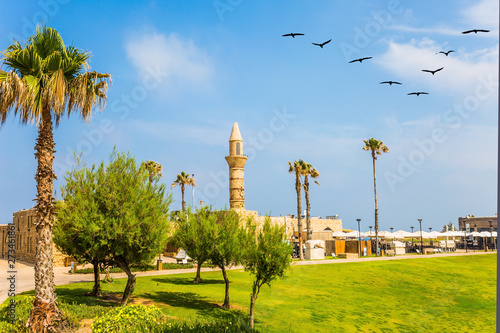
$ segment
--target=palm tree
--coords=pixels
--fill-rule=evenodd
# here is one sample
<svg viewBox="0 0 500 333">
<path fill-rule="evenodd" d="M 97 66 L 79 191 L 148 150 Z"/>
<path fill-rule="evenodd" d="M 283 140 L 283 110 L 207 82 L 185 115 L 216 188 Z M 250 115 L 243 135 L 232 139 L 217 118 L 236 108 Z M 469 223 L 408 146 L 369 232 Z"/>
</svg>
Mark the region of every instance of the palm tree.
<svg viewBox="0 0 500 333">
<path fill-rule="evenodd" d="M 288 162 L 289 166 L 289 173 L 295 173 L 295 189 L 297 193 L 297 220 L 299 243 L 299 254 L 300 260 L 304 260 L 302 249 L 303 242 L 302 235 L 302 230 L 301 207 L 301 179 L 300 177 L 305 167 L 305 162 L 301 159 L 299 160 L 293 162 L 295 163 Z"/>
<path fill-rule="evenodd" d="M 188 174 L 183 171 L 179 174 L 178 173 L 176 180 L 172 183 L 171 188 L 173 188 L 177 185 L 180 185 L 182 196 L 182 211 L 186 213 L 186 205 L 185 198 L 184 194 L 186 185 L 191 186 L 197 186 L 197 185 L 194 178 L 189 174 Z"/>
<path fill-rule="evenodd" d="M 153 161 L 147 160 L 149 161 L 143 162 L 142 161 L 141 168 L 145 170 L 149 173 L 149 183 L 152 184 L 154 177 L 154 176 L 158 175 L 158 176 L 162 177 L 162 166 L 161 164 L 154 161 Z"/>
<path fill-rule="evenodd" d="M 53 192 L 53 181 L 56 177 L 53 168 L 54 153 L 53 124 L 57 127 L 62 117 L 77 111 L 85 122 L 90 119 L 95 106 L 105 107 L 107 89 L 111 79 L 110 75 L 89 71 L 89 63 L 90 53 L 65 44 L 56 29 L 45 27 L 37 27 L 36 34 L 29 38 L 23 46 L 18 41 L 7 48 L 0 57 L 0 62 L 8 71 L 0 71 L 0 123 L 4 123 L 10 113 L 18 114 L 22 124 L 35 123 L 39 129 L 35 147 L 35 157 L 38 163 L 35 178 L 37 185 L 36 207 L 37 229 L 35 267 L 35 301 L 27 324 L 33 331 L 44 332 L 53 329 L 54 323 L 60 319 L 54 284 L 52 244 L 52 229 L 55 218 L 55 210 Z"/>
<path fill-rule="evenodd" d="M 313 168 L 311 164 L 305 163 L 302 172 L 303 177 L 304 175 L 304 183 L 303 185 L 305 194 L 306 206 L 306 228 L 307 240 L 312 240 L 312 233 L 310 219 L 310 211 L 309 188 L 309 181 L 308 177 L 315 178 L 319 177 L 320 175 L 317 169 Z M 320 185 L 318 181 L 313 181 L 318 185 Z"/>
<path fill-rule="evenodd" d="M 376 244 L 376 255 L 378 256 L 379 252 L 378 233 L 379 229 L 378 216 L 377 197 L 376 184 L 376 176 L 375 163 L 377 156 L 382 154 L 382 152 L 387 153 L 389 152 L 389 148 L 381 141 L 373 138 L 369 138 L 368 140 L 364 140 L 365 145 L 362 149 L 366 151 L 371 151 L 372 158 L 373 164 L 374 186 L 375 204 L 375 222 Z"/>
</svg>

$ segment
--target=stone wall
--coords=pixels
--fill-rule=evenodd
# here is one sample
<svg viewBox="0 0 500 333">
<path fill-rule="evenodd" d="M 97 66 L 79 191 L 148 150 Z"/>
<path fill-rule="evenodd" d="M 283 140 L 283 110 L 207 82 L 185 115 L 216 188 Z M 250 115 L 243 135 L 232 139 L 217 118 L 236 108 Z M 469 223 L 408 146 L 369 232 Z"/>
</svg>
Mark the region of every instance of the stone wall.
<svg viewBox="0 0 500 333">
<path fill-rule="evenodd" d="M 36 229 L 35 225 L 36 219 L 35 208 L 23 210 L 13 213 L 13 219 L 15 234 L 15 239 L 16 243 L 15 248 L 15 259 L 34 264 L 35 262 L 36 240 Z M 62 266 L 66 266 L 67 262 L 72 258 L 62 253 L 56 248 L 55 244 L 53 244 L 53 250 L 54 266 L 58 267 Z M 7 258 L 8 252 L 6 241 L 7 241 L 7 225 L 3 226 L 0 226 L 0 233 L 2 236 L 2 247 L 0 252 L 1 258 Z"/>
<path fill-rule="evenodd" d="M 311 228 L 313 232 L 323 231 L 328 228 L 333 232 L 342 232 L 342 219 L 329 219 L 311 218 Z M 289 216 L 282 216 L 278 217 L 270 217 L 272 223 L 285 226 L 287 237 L 291 237 L 298 229 L 298 221 L 296 218 Z M 266 216 L 262 216 L 258 215 L 257 211 L 253 211 L 241 209 L 235 209 L 241 219 L 245 219 L 251 216 L 260 226 L 264 223 Z M 302 219 L 303 231 L 307 230 L 306 229 L 306 218 Z"/>
<path fill-rule="evenodd" d="M 497 231 L 497 215 L 490 217 L 483 217 L 467 216 L 464 218 L 460 217 L 458 218 L 459 228 L 460 231 L 464 231 L 466 229 L 466 225 L 468 222 L 471 232 L 477 231 L 482 232 L 484 231 L 489 232 L 490 230 L 490 226 L 489 221 L 493 222 L 491 228 L 492 231 Z"/>
</svg>

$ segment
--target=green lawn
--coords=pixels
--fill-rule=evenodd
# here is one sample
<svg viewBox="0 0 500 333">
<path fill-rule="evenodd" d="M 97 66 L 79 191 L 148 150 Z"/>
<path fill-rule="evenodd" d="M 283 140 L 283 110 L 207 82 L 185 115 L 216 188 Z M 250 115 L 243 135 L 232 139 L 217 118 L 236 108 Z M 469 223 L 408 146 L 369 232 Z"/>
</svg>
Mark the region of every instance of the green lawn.
<svg viewBox="0 0 500 333">
<path fill-rule="evenodd" d="M 295 266 L 288 272 L 286 279 L 273 284 L 272 288 L 264 287 L 256 303 L 256 328 L 263 332 L 495 332 L 496 300 L 496 254 L 471 256 L 430 258 L 414 260 L 403 260 Z M 163 276 L 138 277 L 134 298 L 149 299 L 161 306 L 167 315 L 183 319 L 196 318 L 216 319 L 247 315 L 251 288 L 250 275 L 242 271 L 229 271 L 228 275 L 231 281 L 230 296 L 235 309 L 223 310 L 215 305 L 223 302 L 224 286 L 220 272 L 201 273 L 205 283 L 197 285 L 191 283 L 195 273 Z M 80 283 L 56 287 L 61 302 L 85 302 L 89 305 L 102 304 L 100 300 L 79 296 L 91 289 L 92 283 Z M 103 291 L 107 293 L 124 291 L 126 279 L 121 279 L 112 284 L 103 284 Z"/>
</svg>

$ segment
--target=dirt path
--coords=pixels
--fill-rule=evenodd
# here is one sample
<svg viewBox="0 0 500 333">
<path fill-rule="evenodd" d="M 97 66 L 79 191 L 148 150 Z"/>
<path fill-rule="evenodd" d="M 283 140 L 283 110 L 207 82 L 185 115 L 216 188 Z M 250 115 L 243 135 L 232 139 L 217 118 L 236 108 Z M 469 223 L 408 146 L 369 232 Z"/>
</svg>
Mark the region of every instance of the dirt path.
<svg viewBox="0 0 500 333">
<path fill-rule="evenodd" d="M 13 276 L 15 277 L 15 294 L 34 289 L 34 265 L 21 262 L 16 262 L 14 270 L 9 270 L 7 259 L 0 259 L 0 304 L 4 302 L 8 297 L 10 287 L 10 283 L 7 279 Z M 372 257 L 353 259 L 329 259 L 325 260 L 295 261 L 291 262 L 293 266 L 300 265 L 333 264 L 340 264 L 344 263 L 369 261 L 386 260 L 419 259 L 441 257 L 472 255 L 481 255 L 496 254 L 496 252 L 471 252 L 463 252 L 447 253 L 427 255 L 402 255 L 387 257 Z M 54 267 L 55 285 L 61 285 L 82 282 L 93 281 L 93 274 L 69 274 L 69 267 Z M 141 272 L 137 272 L 135 276 L 142 276 L 163 275 L 189 273 L 196 273 L 196 268 L 181 269 Z M 126 273 L 112 273 L 113 278 L 126 278 Z M 212 271 L 216 271 L 219 269 L 206 268 L 202 268 L 202 272 Z M 230 269 L 242 269 L 241 265 Z"/>
</svg>

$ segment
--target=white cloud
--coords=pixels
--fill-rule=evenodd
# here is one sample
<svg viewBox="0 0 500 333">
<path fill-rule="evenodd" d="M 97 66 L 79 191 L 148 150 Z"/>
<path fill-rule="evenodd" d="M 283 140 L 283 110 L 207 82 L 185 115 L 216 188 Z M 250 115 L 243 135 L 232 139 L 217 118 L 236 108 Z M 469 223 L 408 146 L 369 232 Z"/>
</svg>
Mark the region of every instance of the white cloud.
<svg viewBox="0 0 500 333">
<path fill-rule="evenodd" d="M 391 25 L 390 28 L 396 30 L 405 32 L 420 33 L 438 34 L 447 35 L 461 35 L 461 32 L 456 29 L 453 29 L 443 25 L 425 28 L 419 28 L 410 26 L 402 25 Z"/>
<path fill-rule="evenodd" d="M 447 46 L 439 44 L 428 38 L 418 39 L 413 39 L 408 43 L 398 43 L 390 40 L 386 53 L 374 59 L 378 64 L 396 75 L 414 86 L 422 86 L 424 90 L 430 88 L 451 93 L 455 92 L 464 93 L 470 93 L 478 84 L 478 78 L 487 78 L 494 74 L 497 81 L 498 44 L 491 48 L 482 49 L 469 53 L 462 49 L 458 49 L 447 57 L 444 54 L 435 54 L 442 50 L 448 51 Z M 444 70 L 433 75 L 429 73 L 422 72 L 423 69 L 434 70 L 444 66 Z"/>
<path fill-rule="evenodd" d="M 470 7 L 464 9 L 462 13 L 464 17 L 466 23 L 472 25 L 471 29 L 483 29 L 487 28 L 496 29 L 498 26 L 499 19 L 498 15 L 499 11 L 499 5 L 498 0 L 483 0 L 478 3 Z"/>
<path fill-rule="evenodd" d="M 203 90 L 209 88 L 214 71 L 213 65 L 212 61 L 205 51 L 196 46 L 192 40 L 184 39 L 175 33 L 171 33 L 167 35 L 154 32 L 152 33 L 147 33 L 132 35 L 126 45 L 126 51 L 129 58 L 142 75 L 146 75 L 153 70 L 161 73 L 165 83 L 171 88 L 186 87 L 190 89 L 196 89 Z"/>
</svg>

